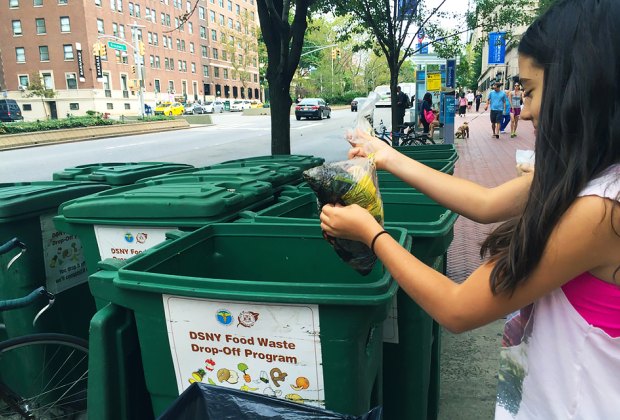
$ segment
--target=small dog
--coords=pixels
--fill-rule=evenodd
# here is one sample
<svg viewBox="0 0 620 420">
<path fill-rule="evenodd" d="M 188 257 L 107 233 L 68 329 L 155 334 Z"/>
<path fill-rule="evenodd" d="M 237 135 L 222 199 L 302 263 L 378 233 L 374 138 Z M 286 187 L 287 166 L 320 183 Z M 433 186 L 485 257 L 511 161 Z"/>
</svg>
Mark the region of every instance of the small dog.
<svg viewBox="0 0 620 420">
<path fill-rule="evenodd" d="M 463 122 L 463 124 L 459 127 L 458 128 L 455 133 L 455 137 L 458 139 L 462 139 L 469 138 L 469 129 L 468 124 L 467 122 Z"/>
</svg>

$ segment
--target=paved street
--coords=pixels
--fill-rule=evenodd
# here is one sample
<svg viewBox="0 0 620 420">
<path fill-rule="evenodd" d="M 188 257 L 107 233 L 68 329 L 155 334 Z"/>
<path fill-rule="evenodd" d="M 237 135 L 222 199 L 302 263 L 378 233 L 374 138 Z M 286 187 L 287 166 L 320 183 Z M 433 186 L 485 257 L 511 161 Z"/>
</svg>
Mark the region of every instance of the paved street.
<svg viewBox="0 0 620 420">
<path fill-rule="evenodd" d="M 158 161 L 190 164 L 199 167 L 237 158 L 271 154 L 270 116 L 244 116 L 240 113 L 213 114 L 214 125 L 193 127 L 189 129 L 150 134 L 128 136 L 10 150 L 0 151 L 0 182 L 50 180 L 53 172 L 77 165 L 100 162 Z M 309 154 L 323 157 L 329 161 L 346 159 L 348 144 L 344 139 L 344 133 L 352 126 L 356 114 L 346 109 L 332 111 L 331 119 L 297 121 L 291 115 L 291 154 Z"/>
</svg>

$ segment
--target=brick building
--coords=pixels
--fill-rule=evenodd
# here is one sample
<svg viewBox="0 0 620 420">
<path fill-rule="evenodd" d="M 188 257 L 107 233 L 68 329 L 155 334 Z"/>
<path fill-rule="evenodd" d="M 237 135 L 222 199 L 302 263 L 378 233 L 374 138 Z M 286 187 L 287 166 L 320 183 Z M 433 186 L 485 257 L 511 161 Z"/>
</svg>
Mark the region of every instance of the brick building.
<svg viewBox="0 0 620 420">
<path fill-rule="evenodd" d="M 135 36 L 144 43 L 144 90 L 145 102 L 152 105 L 160 101 L 199 101 L 214 97 L 259 99 L 259 84 L 255 29 L 258 23 L 255 0 L 5 0 L 0 8 L 0 88 L 4 96 L 18 100 L 27 119 L 63 117 L 67 114 L 82 115 L 89 109 L 114 115 L 134 115 L 139 113 L 138 88 L 139 70 L 136 66 L 133 45 L 132 27 L 137 24 Z M 57 92 L 54 98 L 27 98 L 27 88 L 34 74 L 39 75 L 45 86 Z M 101 62 L 101 78 L 97 77 L 92 46 L 98 42 L 108 45 Z M 116 49 L 111 48 L 107 41 L 115 42 Z"/>
</svg>

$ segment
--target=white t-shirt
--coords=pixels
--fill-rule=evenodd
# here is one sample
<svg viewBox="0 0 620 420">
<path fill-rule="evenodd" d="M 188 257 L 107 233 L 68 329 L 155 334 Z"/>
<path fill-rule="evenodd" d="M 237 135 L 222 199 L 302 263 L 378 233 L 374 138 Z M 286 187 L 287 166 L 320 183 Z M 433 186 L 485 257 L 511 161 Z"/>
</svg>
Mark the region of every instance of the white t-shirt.
<svg viewBox="0 0 620 420">
<path fill-rule="evenodd" d="M 507 319 L 501 351 L 498 390 L 495 415 L 496 420 L 520 419 L 525 420 L 563 420 L 567 419 L 592 420 L 620 419 L 620 337 L 613 338 L 600 328 L 590 325 L 569 302 L 562 289 L 558 288 L 527 307 L 511 315 Z M 590 182 L 578 196 L 595 195 L 615 200 L 620 192 L 620 165 L 614 165 L 600 177 Z"/>
</svg>

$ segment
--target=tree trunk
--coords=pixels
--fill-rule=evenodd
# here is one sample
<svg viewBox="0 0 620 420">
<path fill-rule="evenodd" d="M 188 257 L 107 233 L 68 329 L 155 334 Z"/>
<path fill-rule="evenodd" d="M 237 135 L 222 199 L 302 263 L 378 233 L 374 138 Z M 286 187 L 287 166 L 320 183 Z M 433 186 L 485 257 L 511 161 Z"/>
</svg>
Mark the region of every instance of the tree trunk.
<svg viewBox="0 0 620 420">
<path fill-rule="evenodd" d="M 391 131 L 394 132 L 398 131 L 398 126 L 397 128 L 399 117 L 400 109 L 397 105 L 397 91 L 396 89 L 398 85 L 398 69 L 394 71 L 390 65 L 390 80 L 391 102 Z"/>
<path fill-rule="evenodd" d="M 281 82 L 282 77 L 275 77 L 269 80 L 271 130 L 271 153 L 274 155 L 283 155 L 290 154 L 290 113 L 292 102 L 289 92 L 289 83 L 284 85 Z"/>
</svg>

